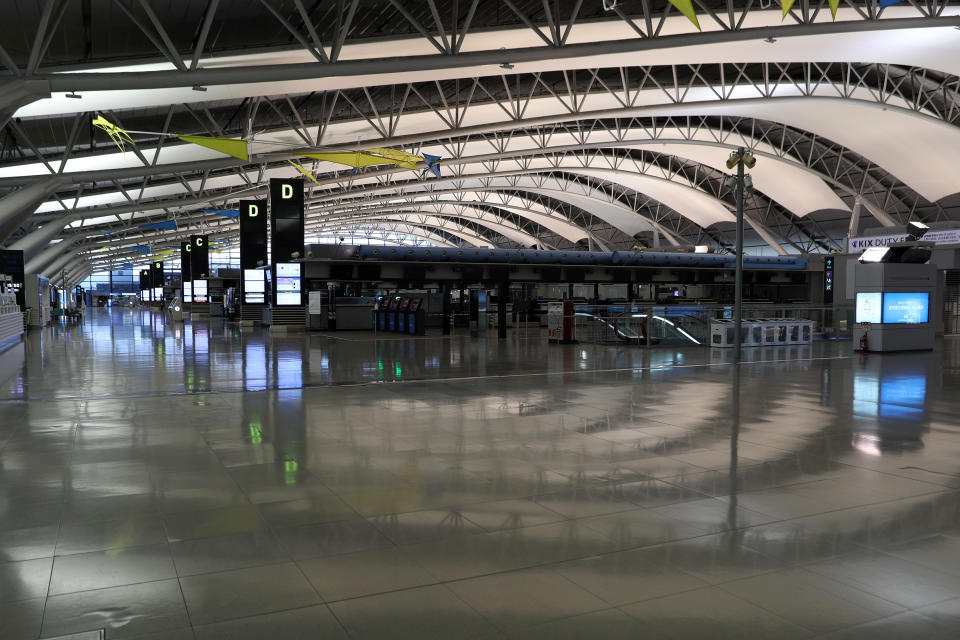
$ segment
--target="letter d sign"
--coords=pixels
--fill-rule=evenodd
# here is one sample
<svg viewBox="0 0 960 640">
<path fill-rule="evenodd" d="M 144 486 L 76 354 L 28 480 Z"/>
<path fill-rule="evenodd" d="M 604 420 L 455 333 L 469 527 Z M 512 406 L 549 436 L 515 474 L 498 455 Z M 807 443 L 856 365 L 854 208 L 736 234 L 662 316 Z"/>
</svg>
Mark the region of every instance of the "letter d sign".
<svg viewBox="0 0 960 640">
<path fill-rule="evenodd" d="M 293 196 L 293 186 L 285 183 L 281 185 L 281 199 L 291 199 Z"/>
<path fill-rule="evenodd" d="M 248 217 L 257 217 L 259 213 L 259 205 L 248 205 Z"/>
</svg>

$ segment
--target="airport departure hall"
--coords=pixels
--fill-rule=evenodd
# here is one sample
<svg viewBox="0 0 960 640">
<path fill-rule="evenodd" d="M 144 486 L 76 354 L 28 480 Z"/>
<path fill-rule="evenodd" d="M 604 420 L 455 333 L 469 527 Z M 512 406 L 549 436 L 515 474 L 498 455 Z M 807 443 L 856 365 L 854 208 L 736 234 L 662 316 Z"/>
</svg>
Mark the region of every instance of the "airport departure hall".
<svg viewBox="0 0 960 640">
<path fill-rule="evenodd" d="M 1 0 L 0 25 L 0 640 L 692 639 L 960 639 L 960 0 Z"/>
</svg>

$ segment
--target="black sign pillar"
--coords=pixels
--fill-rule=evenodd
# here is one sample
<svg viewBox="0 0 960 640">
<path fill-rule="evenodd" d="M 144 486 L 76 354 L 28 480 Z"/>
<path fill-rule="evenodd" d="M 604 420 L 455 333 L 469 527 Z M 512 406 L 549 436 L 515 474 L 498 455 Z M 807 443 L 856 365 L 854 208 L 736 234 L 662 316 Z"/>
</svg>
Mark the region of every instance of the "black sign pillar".
<svg viewBox="0 0 960 640">
<path fill-rule="evenodd" d="M 208 236 L 204 235 L 192 235 L 190 242 L 190 248 L 191 276 L 193 280 L 205 279 L 209 277 L 209 267 Z"/>
<path fill-rule="evenodd" d="M 257 200 L 239 201 L 240 235 L 240 269 L 254 269 L 265 266 L 269 263 L 267 248 L 267 207 L 265 201 Z"/>
<path fill-rule="evenodd" d="M 824 258 L 824 272 L 823 287 L 824 304 L 832 304 L 834 296 L 834 279 L 835 269 L 834 271 L 835 259 L 833 256 L 828 256 Z"/>
<path fill-rule="evenodd" d="M 186 284 L 192 281 L 191 268 L 191 244 L 188 240 L 184 242 L 181 242 L 180 250 L 181 266 L 181 284 L 182 288 Z"/>
<path fill-rule="evenodd" d="M 150 276 L 151 288 L 164 287 L 164 266 L 162 261 L 152 261 L 150 269 Z"/>
<path fill-rule="evenodd" d="M 270 203 L 272 258 L 273 263 L 285 263 L 303 257 L 304 245 L 304 184 L 302 179 L 280 179 L 272 178 L 269 183 Z"/>
</svg>

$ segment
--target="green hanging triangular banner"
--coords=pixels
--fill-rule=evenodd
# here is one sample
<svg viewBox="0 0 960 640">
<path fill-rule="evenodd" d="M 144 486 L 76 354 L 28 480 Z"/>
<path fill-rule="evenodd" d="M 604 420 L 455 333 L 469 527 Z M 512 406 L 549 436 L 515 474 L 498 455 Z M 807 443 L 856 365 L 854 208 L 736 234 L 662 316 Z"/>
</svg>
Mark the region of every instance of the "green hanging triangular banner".
<svg viewBox="0 0 960 640">
<path fill-rule="evenodd" d="M 782 21 L 790 11 L 796 0 L 781 0 L 782 16 Z"/>
<path fill-rule="evenodd" d="M 832 17 L 835 20 L 838 9 L 841 0 L 828 0 L 828 2 Z"/>
<path fill-rule="evenodd" d="M 179 139 L 186 142 L 206 147 L 225 154 L 245 161 L 249 161 L 247 141 L 243 140 L 209 137 L 180 135 Z"/>
<path fill-rule="evenodd" d="M 678 11 L 686 17 L 696 26 L 698 30 L 701 30 L 697 16 L 691 0 L 669 0 L 670 4 L 674 6 Z"/>
</svg>

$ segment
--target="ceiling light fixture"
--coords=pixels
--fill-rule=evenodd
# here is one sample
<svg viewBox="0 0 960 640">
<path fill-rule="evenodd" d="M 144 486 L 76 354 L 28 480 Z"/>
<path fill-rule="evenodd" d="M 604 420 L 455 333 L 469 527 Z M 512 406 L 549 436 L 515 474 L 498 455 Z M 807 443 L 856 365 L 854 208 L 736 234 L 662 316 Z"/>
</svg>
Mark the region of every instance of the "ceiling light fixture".
<svg viewBox="0 0 960 640">
<path fill-rule="evenodd" d="M 81 95 L 71 91 L 71 92 L 65 94 L 66 99 L 67 98 L 74 99 L 81 99 L 82 97 Z"/>
<path fill-rule="evenodd" d="M 513 64 L 509 62 L 504 62 L 499 65 L 501 69 L 504 69 L 509 70 L 514 68 Z"/>
<path fill-rule="evenodd" d="M 778 41 L 773 36 L 769 36 L 763 40 L 765 41 L 763 42 L 770 43 L 775 43 Z"/>
<path fill-rule="evenodd" d="M 206 92 L 208 89 L 206 87 L 199 85 L 194 85 L 192 88 L 193 91 L 202 92 Z"/>
</svg>

